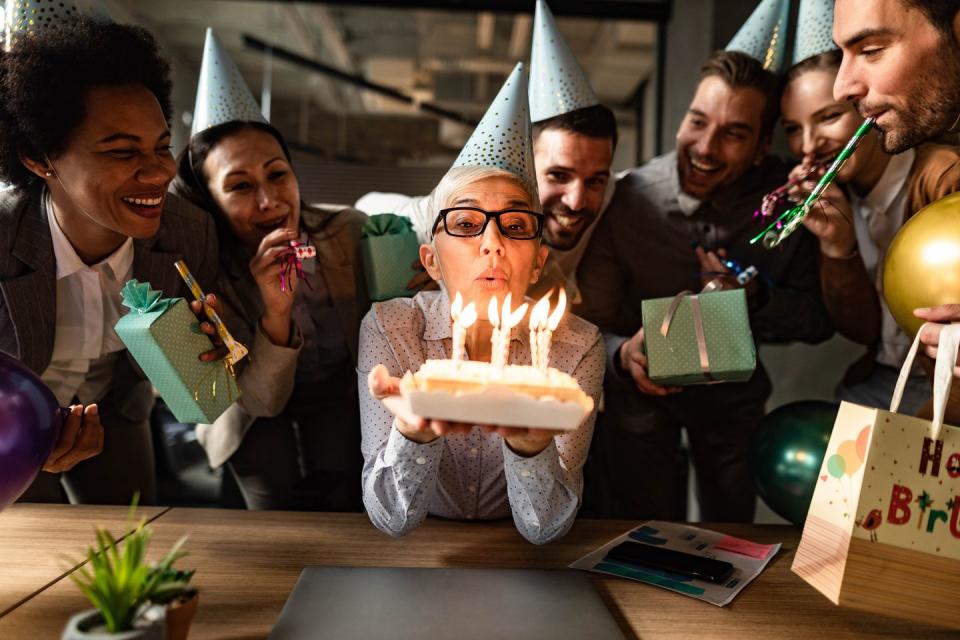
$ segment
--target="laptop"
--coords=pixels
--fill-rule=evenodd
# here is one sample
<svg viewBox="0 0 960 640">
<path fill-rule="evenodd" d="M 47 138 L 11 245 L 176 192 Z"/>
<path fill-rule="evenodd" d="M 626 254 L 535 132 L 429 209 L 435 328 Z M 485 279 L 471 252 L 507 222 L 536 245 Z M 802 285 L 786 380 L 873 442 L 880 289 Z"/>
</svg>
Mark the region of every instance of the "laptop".
<svg viewBox="0 0 960 640">
<path fill-rule="evenodd" d="M 306 567 L 302 572 L 269 637 L 273 640 L 316 638 L 357 639 L 388 638 L 392 640 L 423 639 L 489 640 L 498 638 L 563 640 L 567 639 L 622 640 L 625 636 L 595 590 L 587 574 L 568 570 L 534 570 Z"/>
</svg>

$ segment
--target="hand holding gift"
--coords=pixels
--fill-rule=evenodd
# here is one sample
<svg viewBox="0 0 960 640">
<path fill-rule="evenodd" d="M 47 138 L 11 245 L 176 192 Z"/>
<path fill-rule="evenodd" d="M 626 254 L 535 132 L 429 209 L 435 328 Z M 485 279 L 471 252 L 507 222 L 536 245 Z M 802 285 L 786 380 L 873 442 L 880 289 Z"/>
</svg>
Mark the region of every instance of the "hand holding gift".
<svg viewBox="0 0 960 640">
<path fill-rule="evenodd" d="M 647 360 L 646 372 L 651 381 L 664 386 L 746 381 L 752 376 L 756 367 L 756 348 L 751 330 L 745 292 L 738 281 L 738 288 L 715 291 L 708 287 L 700 294 L 684 291 L 671 298 L 642 300 L 642 323 L 645 328 L 644 343 Z M 741 275 L 749 275 L 757 271 L 749 266 Z"/>
<path fill-rule="evenodd" d="M 933 412 L 930 420 L 897 413 L 923 336 L 931 326 L 927 324 L 922 327 L 904 361 L 888 410 L 842 402 L 823 458 L 801 539 L 793 559 L 792 570 L 835 603 L 880 614 L 906 618 L 960 629 L 956 611 L 956 594 L 960 588 L 960 500 L 955 479 L 960 475 L 960 428 L 943 424 L 960 343 L 960 325 L 952 324 L 936 328 L 939 351 L 933 374 Z M 863 579 L 883 575 L 879 580 Z"/>
<path fill-rule="evenodd" d="M 914 310 L 914 315 L 927 321 L 920 331 L 920 341 L 925 347 L 924 351 L 930 357 L 936 360 L 938 356 L 941 335 L 943 328 L 953 323 L 960 322 L 960 304 L 948 304 L 932 308 L 923 308 Z M 956 377 L 960 377 L 960 366 L 955 363 L 952 374 Z"/>
<path fill-rule="evenodd" d="M 231 367 L 248 355 L 248 350 L 245 346 L 234 340 L 220 316 L 221 309 L 213 295 L 205 295 L 200 286 L 183 260 L 175 262 L 175 267 L 190 290 L 195 299 L 190 308 L 202 319 L 198 314 L 201 308 L 207 318 L 228 352 L 224 358 L 227 366 Z M 157 292 L 149 292 L 151 297 Z M 197 303 L 203 301 L 202 305 L 198 307 Z M 213 344 L 219 344 L 215 339 Z"/>
<path fill-rule="evenodd" d="M 219 316 L 223 311 L 221 303 L 214 294 L 206 294 L 202 300 L 191 301 L 188 306 L 199 322 L 199 328 L 202 333 L 206 334 L 212 343 L 214 348 L 200 354 L 199 359 L 204 362 L 212 362 L 222 360 L 230 354 L 215 325 L 208 320 L 211 313 Z"/>
<path fill-rule="evenodd" d="M 667 387 L 658 385 L 651 381 L 648 374 L 648 361 L 644 351 L 644 330 L 642 326 L 635 335 L 621 345 L 618 355 L 621 369 L 629 374 L 640 391 L 648 395 L 663 396 L 680 392 L 681 387 Z"/>
<path fill-rule="evenodd" d="M 178 421 L 188 423 L 211 423 L 240 396 L 232 366 L 247 353 L 247 349 L 232 338 L 219 316 L 215 299 L 204 295 L 182 262 L 176 265 L 198 299 L 206 302 L 192 305 L 194 312 L 202 312 L 208 321 L 198 322 L 182 298 L 164 299 L 161 293 L 150 289 L 149 284 L 131 280 L 123 287 L 123 302 L 131 311 L 119 320 L 115 328 L 118 336 L 165 400 Z M 223 360 L 214 361 L 210 356 L 210 331 L 215 332 L 223 342 L 228 354 Z"/>
</svg>

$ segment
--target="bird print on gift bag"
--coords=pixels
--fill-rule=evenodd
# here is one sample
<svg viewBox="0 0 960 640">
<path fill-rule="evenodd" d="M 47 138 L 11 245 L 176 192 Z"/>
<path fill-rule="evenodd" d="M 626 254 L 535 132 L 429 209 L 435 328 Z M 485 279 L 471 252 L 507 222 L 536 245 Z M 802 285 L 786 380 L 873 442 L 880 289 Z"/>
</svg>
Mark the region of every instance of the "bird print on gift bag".
<svg viewBox="0 0 960 640">
<path fill-rule="evenodd" d="M 874 509 L 869 512 L 865 518 L 855 521 L 856 526 L 861 527 L 865 530 L 870 532 L 870 538 L 871 542 L 877 542 L 877 530 L 882 523 L 882 511 L 879 509 Z"/>
</svg>

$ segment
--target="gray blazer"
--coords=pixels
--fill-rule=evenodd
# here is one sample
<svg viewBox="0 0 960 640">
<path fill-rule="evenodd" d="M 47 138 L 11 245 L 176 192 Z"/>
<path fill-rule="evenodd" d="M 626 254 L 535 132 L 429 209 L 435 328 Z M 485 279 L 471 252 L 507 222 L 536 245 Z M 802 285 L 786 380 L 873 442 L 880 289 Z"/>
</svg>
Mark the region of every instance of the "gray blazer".
<svg viewBox="0 0 960 640">
<path fill-rule="evenodd" d="M 49 226 L 42 208 L 42 185 L 0 192 L 0 338 L 0 350 L 17 358 L 39 375 L 49 366 L 53 352 L 56 324 L 56 262 Z M 185 261 L 203 288 L 213 291 L 218 275 L 218 245 L 215 227 L 211 216 L 171 193 L 166 199 L 159 232 L 149 240 L 134 240 L 133 278 L 147 282 L 166 296 L 192 298 L 173 265 L 178 259 Z M 154 400 L 151 386 L 129 354 L 117 361 L 111 389 L 99 404 L 101 419 L 106 429 L 141 423 L 148 418 Z"/>
</svg>

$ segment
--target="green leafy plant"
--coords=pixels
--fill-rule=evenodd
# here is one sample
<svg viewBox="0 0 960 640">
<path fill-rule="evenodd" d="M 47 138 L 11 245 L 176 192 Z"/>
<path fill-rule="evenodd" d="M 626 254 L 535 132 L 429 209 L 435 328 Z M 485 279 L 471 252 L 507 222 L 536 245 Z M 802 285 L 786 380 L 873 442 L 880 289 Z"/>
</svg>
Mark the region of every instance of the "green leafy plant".
<svg viewBox="0 0 960 640">
<path fill-rule="evenodd" d="M 172 568 L 172 564 L 187 554 L 181 548 L 187 537 L 180 539 L 159 563 L 151 565 L 145 561 L 152 533 L 145 520 L 141 519 L 136 529 L 119 542 L 105 529 L 100 527 L 96 529 L 97 546 L 88 549 L 87 562 L 69 576 L 100 613 L 108 632 L 113 633 L 131 630 L 142 606 L 158 597 L 174 598 L 185 590 L 193 572 L 180 572 Z M 135 496 L 130 512 L 131 522 L 137 501 Z"/>
<path fill-rule="evenodd" d="M 155 566 L 152 570 L 152 574 L 156 574 L 159 578 L 157 585 L 150 597 L 150 601 L 156 604 L 167 605 L 182 596 L 190 596 L 195 590 L 189 584 L 196 570 L 184 571 L 168 567 Z M 181 557 L 188 555 L 181 551 Z"/>
</svg>

